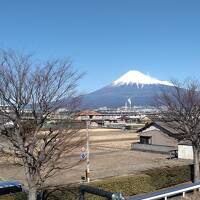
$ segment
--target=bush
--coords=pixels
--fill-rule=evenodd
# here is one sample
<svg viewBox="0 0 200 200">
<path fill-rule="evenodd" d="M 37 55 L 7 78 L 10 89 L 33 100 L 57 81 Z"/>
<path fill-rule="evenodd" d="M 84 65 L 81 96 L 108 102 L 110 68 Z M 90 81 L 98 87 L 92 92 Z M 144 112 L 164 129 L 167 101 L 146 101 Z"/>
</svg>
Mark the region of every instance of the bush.
<svg viewBox="0 0 200 200">
<path fill-rule="evenodd" d="M 192 166 L 188 165 L 184 165 L 186 166 L 181 166 L 171 167 L 159 169 L 149 170 L 145 172 L 145 173 L 151 177 L 152 183 L 156 190 L 168 187 L 182 183 L 187 182 L 192 180 Z"/>
<path fill-rule="evenodd" d="M 187 182 L 192 180 L 192 167 L 188 165 L 184 165 L 186 166 L 181 166 L 171 167 L 159 169 L 148 170 L 143 172 L 144 174 L 137 175 L 133 176 L 133 175 L 129 176 L 113 178 L 101 181 L 97 181 L 90 184 L 92 186 L 101 188 L 108 191 L 115 192 L 121 192 L 126 196 L 133 196 L 133 195 L 145 193 L 164 188 L 168 187 L 182 183 Z"/>
<path fill-rule="evenodd" d="M 121 192 L 126 196 L 133 196 L 133 195 L 145 193 L 172 186 L 186 182 L 191 181 L 192 179 L 192 166 L 186 165 L 185 166 L 181 166 L 171 167 L 159 169 L 148 170 L 143 172 L 145 174 L 141 174 L 136 176 L 129 176 L 113 178 L 101 181 L 97 181 L 90 184 L 92 186 L 101 188 L 108 191 L 115 192 Z M 94 196 L 89 198 L 87 198 L 92 200 L 101 199 Z"/>
<path fill-rule="evenodd" d="M 140 193 L 144 193 L 152 191 L 155 189 L 150 183 L 151 183 L 151 177 L 147 175 L 143 174 L 139 174 L 141 175 L 137 175 L 133 176 L 134 175 L 121 177 L 112 178 L 102 181 L 96 181 L 88 185 L 90 185 L 96 187 L 98 187 L 107 191 L 114 192 L 121 192 L 127 196 L 135 195 L 136 194 Z"/>
<path fill-rule="evenodd" d="M 54 188 L 45 192 L 47 193 L 44 195 L 45 199 L 46 200 L 46 199 L 51 200 L 74 200 L 79 199 L 79 190 L 77 185 L 75 186 L 71 186 L 67 187 L 67 186 L 56 188 Z"/>
<path fill-rule="evenodd" d="M 26 199 L 26 194 L 22 192 L 14 194 L 0 196 L 0 200 L 26 200 L 27 198 Z"/>
</svg>

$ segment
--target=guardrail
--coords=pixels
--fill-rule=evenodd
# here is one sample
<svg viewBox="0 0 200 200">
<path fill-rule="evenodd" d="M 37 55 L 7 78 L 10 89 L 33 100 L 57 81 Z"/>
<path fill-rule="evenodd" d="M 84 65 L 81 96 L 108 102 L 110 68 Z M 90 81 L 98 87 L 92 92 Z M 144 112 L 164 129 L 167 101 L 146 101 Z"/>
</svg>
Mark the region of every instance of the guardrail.
<svg viewBox="0 0 200 200">
<path fill-rule="evenodd" d="M 12 193 L 21 192 L 22 190 L 22 185 L 17 181 L 0 181 L 0 195 L 4 195 Z"/>
<path fill-rule="evenodd" d="M 98 196 L 107 198 L 107 200 L 125 200 L 125 197 L 120 193 L 114 193 L 102 190 L 102 189 L 97 188 L 86 185 L 82 185 L 79 187 L 80 195 L 79 200 L 85 200 L 85 193 L 88 193 L 93 194 Z"/>
<path fill-rule="evenodd" d="M 200 188 L 200 182 L 196 183 L 186 184 L 179 186 L 178 186 L 172 188 L 166 189 L 159 191 L 142 195 L 137 195 L 127 199 L 130 200 L 158 200 L 162 199 L 166 200 L 169 198 L 167 197 L 172 197 L 177 195 L 182 194 L 183 197 L 185 197 L 186 193 L 190 191 L 193 191 Z"/>
</svg>

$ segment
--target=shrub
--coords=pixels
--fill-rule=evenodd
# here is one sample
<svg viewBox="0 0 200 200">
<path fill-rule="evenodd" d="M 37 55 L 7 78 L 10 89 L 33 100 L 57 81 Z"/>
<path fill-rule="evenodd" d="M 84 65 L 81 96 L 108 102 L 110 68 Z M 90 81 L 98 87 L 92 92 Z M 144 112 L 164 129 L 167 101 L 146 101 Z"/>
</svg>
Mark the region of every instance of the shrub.
<svg viewBox="0 0 200 200">
<path fill-rule="evenodd" d="M 178 166 L 165 168 L 159 169 L 149 170 L 145 172 L 145 173 L 151 177 L 152 183 L 156 190 L 163 188 L 169 187 L 175 185 L 182 183 L 187 182 L 192 180 L 192 166 L 188 165 L 183 165 L 185 166 Z"/>
<path fill-rule="evenodd" d="M 115 192 L 121 192 L 126 196 L 133 196 L 133 195 L 145 193 L 164 188 L 179 184 L 193 180 L 192 179 L 192 166 L 188 165 L 184 165 L 186 166 L 180 166 L 170 167 L 159 169 L 148 170 L 139 175 L 135 175 L 120 177 L 113 178 L 101 181 L 97 181 L 90 184 L 92 186 L 101 188 L 108 191 Z M 89 199 L 93 200 L 102 199 L 94 196 L 88 195 Z"/>
<path fill-rule="evenodd" d="M 6 195 L 0 196 L 0 200 L 26 200 L 27 198 L 26 199 L 26 194 L 22 192 L 19 193 Z"/>
<path fill-rule="evenodd" d="M 53 189 L 46 191 L 45 200 L 47 199 L 50 200 L 74 200 L 79 199 L 79 190 L 77 185 L 75 186 L 68 186 L 68 187 L 66 186 Z"/>
<path fill-rule="evenodd" d="M 91 186 L 98 187 L 107 191 L 114 192 L 121 192 L 127 196 L 135 195 L 136 194 L 140 193 L 144 193 L 152 191 L 155 189 L 151 184 L 151 180 L 150 176 L 143 174 L 139 174 L 141 175 L 137 175 L 133 176 L 134 175 L 128 176 L 119 177 L 111 178 L 106 180 L 100 181 L 96 181 L 90 184 Z"/>
</svg>

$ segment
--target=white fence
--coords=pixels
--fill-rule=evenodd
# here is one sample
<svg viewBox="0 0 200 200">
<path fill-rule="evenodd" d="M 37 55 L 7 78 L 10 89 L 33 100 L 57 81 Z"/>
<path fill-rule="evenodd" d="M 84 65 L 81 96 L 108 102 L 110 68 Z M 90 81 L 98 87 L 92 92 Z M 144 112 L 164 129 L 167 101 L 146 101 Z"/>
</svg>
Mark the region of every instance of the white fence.
<svg viewBox="0 0 200 200">
<path fill-rule="evenodd" d="M 169 198 L 167 197 L 172 197 L 178 195 L 183 195 L 181 196 L 185 197 L 186 193 L 189 192 L 193 191 L 197 189 L 200 189 L 200 182 L 196 183 L 188 184 L 186 184 L 179 186 L 177 186 L 172 188 L 161 190 L 156 192 L 150 193 L 143 195 L 137 195 L 130 198 L 127 200 L 158 200 L 162 199 L 166 200 Z"/>
</svg>

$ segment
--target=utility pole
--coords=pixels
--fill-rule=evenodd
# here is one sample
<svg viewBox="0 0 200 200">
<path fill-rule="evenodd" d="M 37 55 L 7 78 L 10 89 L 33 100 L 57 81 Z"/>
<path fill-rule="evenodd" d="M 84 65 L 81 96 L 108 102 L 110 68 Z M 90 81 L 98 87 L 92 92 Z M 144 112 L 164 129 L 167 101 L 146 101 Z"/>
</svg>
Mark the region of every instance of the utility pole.
<svg viewBox="0 0 200 200">
<path fill-rule="evenodd" d="M 87 162 L 86 165 L 86 180 L 89 184 L 90 180 L 90 163 L 89 158 L 90 154 L 89 143 L 89 130 L 90 120 L 89 120 L 85 123 L 87 123 L 86 126 L 87 124 L 86 137 L 87 142 L 86 147 L 87 156 L 86 159 L 87 157 L 86 162 Z"/>
</svg>

